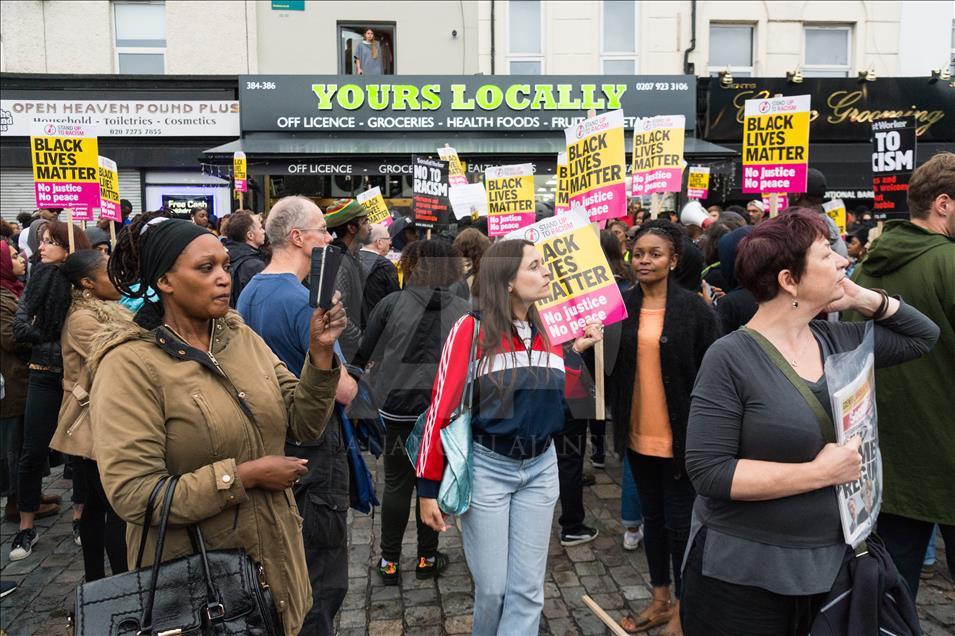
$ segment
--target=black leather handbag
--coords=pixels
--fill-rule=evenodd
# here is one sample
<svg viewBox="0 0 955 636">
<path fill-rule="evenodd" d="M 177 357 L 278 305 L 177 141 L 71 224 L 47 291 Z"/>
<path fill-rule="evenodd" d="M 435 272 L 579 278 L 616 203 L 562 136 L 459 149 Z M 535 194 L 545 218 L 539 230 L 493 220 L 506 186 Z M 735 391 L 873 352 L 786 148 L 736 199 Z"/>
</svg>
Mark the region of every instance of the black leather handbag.
<svg viewBox="0 0 955 636">
<path fill-rule="evenodd" d="M 144 528 L 135 570 L 78 586 L 75 595 L 75 609 L 70 621 L 74 634 L 92 636 L 117 636 L 124 635 L 151 636 L 245 634 L 264 636 L 282 636 L 283 629 L 261 566 L 255 563 L 244 551 L 236 549 L 207 551 L 199 527 L 195 524 L 188 529 L 195 554 L 162 563 L 164 543 L 173 496 L 179 476 L 161 479 L 149 497 L 144 519 Z M 153 567 L 141 568 L 146 539 L 151 524 L 153 507 L 163 484 L 169 480 L 163 502 Z"/>
</svg>

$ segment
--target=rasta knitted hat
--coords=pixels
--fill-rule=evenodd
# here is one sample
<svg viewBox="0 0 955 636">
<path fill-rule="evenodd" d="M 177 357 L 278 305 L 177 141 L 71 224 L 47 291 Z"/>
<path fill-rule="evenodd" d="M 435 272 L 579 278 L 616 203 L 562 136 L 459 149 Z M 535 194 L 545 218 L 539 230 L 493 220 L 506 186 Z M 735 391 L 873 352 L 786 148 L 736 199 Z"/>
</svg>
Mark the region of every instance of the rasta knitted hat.
<svg viewBox="0 0 955 636">
<path fill-rule="evenodd" d="M 354 199 L 338 199 L 325 209 L 325 219 L 329 228 L 338 228 L 352 221 L 361 217 L 367 216 L 367 211 Z"/>
</svg>

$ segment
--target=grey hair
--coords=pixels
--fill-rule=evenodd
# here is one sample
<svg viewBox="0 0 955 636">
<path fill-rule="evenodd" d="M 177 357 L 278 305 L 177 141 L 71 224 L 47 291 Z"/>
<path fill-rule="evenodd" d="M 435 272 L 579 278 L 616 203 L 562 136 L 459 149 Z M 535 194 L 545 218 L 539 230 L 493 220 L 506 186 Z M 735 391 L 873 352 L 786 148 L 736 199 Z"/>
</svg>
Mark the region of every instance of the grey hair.
<svg viewBox="0 0 955 636">
<path fill-rule="evenodd" d="M 266 234 L 273 249 L 280 249 L 286 246 L 291 231 L 295 229 L 305 229 L 310 220 L 310 213 L 314 211 L 321 213 L 321 209 L 312 201 L 304 196 L 297 195 L 282 198 L 273 205 L 266 221 L 265 228 Z"/>
</svg>

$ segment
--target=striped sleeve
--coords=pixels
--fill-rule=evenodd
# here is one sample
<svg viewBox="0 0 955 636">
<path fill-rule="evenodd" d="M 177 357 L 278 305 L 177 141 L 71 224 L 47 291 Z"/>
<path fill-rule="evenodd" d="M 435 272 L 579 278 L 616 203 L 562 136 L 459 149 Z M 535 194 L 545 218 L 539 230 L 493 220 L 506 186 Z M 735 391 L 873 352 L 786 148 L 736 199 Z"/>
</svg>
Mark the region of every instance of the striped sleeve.
<svg viewBox="0 0 955 636">
<path fill-rule="evenodd" d="M 475 326 L 475 320 L 466 314 L 455 323 L 445 343 L 432 392 L 431 403 L 428 409 L 416 467 L 419 497 L 436 498 L 444 469 L 445 461 L 440 434 L 441 429 L 449 424 L 452 415 L 459 405 L 467 375 L 471 342 Z"/>
</svg>

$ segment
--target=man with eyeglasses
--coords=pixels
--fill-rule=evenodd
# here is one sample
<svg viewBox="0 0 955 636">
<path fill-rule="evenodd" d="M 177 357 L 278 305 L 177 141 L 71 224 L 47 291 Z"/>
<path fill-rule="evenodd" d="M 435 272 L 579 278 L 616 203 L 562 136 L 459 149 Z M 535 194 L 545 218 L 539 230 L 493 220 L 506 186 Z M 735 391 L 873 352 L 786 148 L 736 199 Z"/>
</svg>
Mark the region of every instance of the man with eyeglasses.
<svg viewBox="0 0 955 636">
<path fill-rule="evenodd" d="M 266 222 L 265 231 L 273 250 L 271 264 L 252 278 L 239 295 L 237 309 L 249 326 L 260 335 L 279 358 L 297 376 L 302 370 L 308 355 L 310 318 L 313 310 L 309 305 L 309 291 L 302 283 L 309 274 L 312 248 L 325 246 L 332 242 L 326 217 L 315 203 L 301 195 L 281 198 L 272 208 Z M 306 616 L 301 632 L 305 634 L 334 634 L 334 618 L 347 594 L 348 581 L 346 520 L 350 500 L 348 464 L 340 417 L 336 408 L 320 439 L 308 441 L 286 440 L 285 454 L 308 460 L 309 472 L 292 488 L 303 520 L 303 535 L 306 558 L 314 604 Z M 343 367 L 336 393 L 336 402 L 347 407 L 357 394 L 357 385 Z"/>
</svg>

